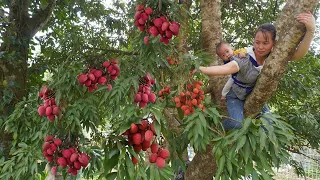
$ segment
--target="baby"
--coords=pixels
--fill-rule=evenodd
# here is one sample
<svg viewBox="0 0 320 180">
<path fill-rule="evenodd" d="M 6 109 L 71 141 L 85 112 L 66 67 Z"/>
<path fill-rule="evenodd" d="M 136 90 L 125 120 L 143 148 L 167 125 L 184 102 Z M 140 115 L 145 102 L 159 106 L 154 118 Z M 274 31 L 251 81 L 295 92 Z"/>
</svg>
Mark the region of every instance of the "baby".
<svg viewBox="0 0 320 180">
<path fill-rule="evenodd" d="M 227 42 L 225 41 L 221 41 L 216 47 L 216 52 L 219 57 L 224 61 L 224 65 L 225 64 L 229 63 L 232 56 L 236 56 L 237 55 L 241 58 L 245 57 L 247 52 L 247 48 L 242 48 L 235 51 L 234 50 L 232 46 Z M 231 76 L 225 85 L 222 91 L 222 95 L 221 100 L 225 100 L 226 98 L 227 93 L 230 91 L 231 87 L 234 82 Z"/>
</svg>

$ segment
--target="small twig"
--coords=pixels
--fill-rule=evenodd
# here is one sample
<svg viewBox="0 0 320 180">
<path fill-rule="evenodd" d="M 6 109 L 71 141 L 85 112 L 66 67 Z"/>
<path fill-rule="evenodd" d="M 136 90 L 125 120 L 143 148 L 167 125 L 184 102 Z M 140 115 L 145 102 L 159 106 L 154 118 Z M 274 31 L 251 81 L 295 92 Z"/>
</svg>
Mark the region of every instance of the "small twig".
<svg viewBox="0 0 320 180">
<path fill-rule="evenodd" d="M 223 134 L 209 126 L 208 129 L 214 133 L 215 133 L 221 136 L 224 136 L 224 134 Z"/>
<path fill-rule="evenodd" d="M 233 118 L 223 115 L 221 115 L 221 117 L 229 119 L 234 121 L 242 123 L 241 122 L 240 120 L 237 120 Z"/>
<path fill-rule="evenodd" d="M 315 161 L 320 162 L 320 160 L 312 157 L 303 153 L 298 150 L 294 149 L 286 148 L 287 151 L 298 154 L 302 155 Z"/>
</svg>

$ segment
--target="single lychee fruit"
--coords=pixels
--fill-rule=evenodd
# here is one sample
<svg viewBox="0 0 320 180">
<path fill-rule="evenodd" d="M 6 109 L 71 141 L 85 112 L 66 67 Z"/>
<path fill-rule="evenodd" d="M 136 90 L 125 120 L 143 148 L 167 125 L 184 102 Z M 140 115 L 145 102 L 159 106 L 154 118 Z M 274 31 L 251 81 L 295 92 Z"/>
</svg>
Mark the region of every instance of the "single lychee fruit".
<svg viewBox="0 0 320 180">
<path fill-rule="evenodd" d="M 92 81 L 89 79 L 84 83 L 86 87 L 92 86 L 91 85 Z"/>
<path fill-rule="evenodd" d="M 110 66 L 110 62 L 106 61 L 103 63 L 103 67 L 108 68 Z"/>
<path fill-rule="evenodd" d="M 46 142 L 44 145 L 43 143 L 42 150 L 45 151 L 50 148 L 50 143 L 49 142 Z"/>
<path fill-rule="evenodd" d="M 84 84 L 87 80 L 88 78 L 86 74 L 82 74 L 78 75 L 77 79 L 78 77 L 78 81 L 80 84 Z"/>
<path fill-rule="evenodd" d="M 57 160 L 57 164 L 58 164 L 63 168 L 65 168 L 67 165 L 66 159 L 63 157 L 59 157 Z"/>
<path fill-rule="evenodd" d="M 133 164 L 137 164 L 138 163 L 138 159 L 133 156 L 132 157 L 132 162 Z"/>
<path fill-rule="evenodd" d="M 156 153 L 152 153 L 149 158 L 149 162 L 151 163 L 155 163 L 157 159 L 158 155 Z"/>
<path fill-rule="evenodd" d="M 172 23 L 169 27 L 170 31 L 172 31 L 173 36 L 174 35 L 178 35 L 179 31 L 179 27 L 176 23 Z"/>
<path fill-rule="evenodd" d="M 143 93 L 141 98 L 143 102 L 148 103 L 149 101 L 148 94 L 145 93 L 144 95 Z"/>
<path fill-rule="evenodd" d="M 46 113 L 46 108 L 44 106 L 40 106 L 38 109 L 38 113 L 41 117 L 42 116 Z"/>
<path fill-rule="evenodd" d="M 152 8 L 149 7 L 145 9 L 145 13 L 149 15 L 153 14 L 152 13 Z"/>
<path fill-rule="evenodd" d="M 137 144 L 135 145 L 140 144 L 141 144 L 141 134 L 139 133 L 135 133 L 132 137 L 133 140 L 133 144 Z"/>
<path fill-rule="evenodd" d="M 52 122 L 54 121 L 55 117 L 52 113 L 51 115 L 47 116 L 47 119 Z"/>
<path fill-rule="evenodd" d="M 136 152 L 137 152 L 141 151 L 142 147 L 142 145 L 140 144 L 135 144 L 133 147 L 135 151 Z"/>
<path fill-rule="evenodd" d="M 162 31 L 166 31 L 168 28 L 170 24 L 167 22 L 163 22 L 161 27 Z"/>
<path fill-rule="evenodd" d="M 78 170 L 82 169 L 81 168 L 81 163 L 79 161 L 75 161 L 73 164 L 74 168 Z"/>
<path fill-rule="evenodd" d="M 151 152 L 153 153 L 157 153 L 159 148 L 158 144 L 154 143 L 151 145 Z"/>
<path fill-rule="evenodd" d="M 116 59 L 110 59 L 110 63 L 115 64 L 119 64 L 118 60 Z"/>
<path fill-rule="evenodd" d="M 52 167 L 51 169 L 51 173 L 54 175 L 56 175 L 57 171 L 57 167 Z"/>
<path fill-rule="evenodd" d="M 60 146 L 62 143 L 61 139 L 57 138 L 54 140 L 54 144 L 58 146 Z"/>
<path fill-rule="evenodd" d="M 98 83 L 98 84 L 103 85 L 107 82 L 107 78 L 103 76 L 101 76 L 100 78 L 99 76 Z"/>
<path fill-rule="evenodd" d="M 159 168 L 163 168 L 165 165 L 165 160 L 163 158 L 159 157 L 157 157 L 156 162 L 157 167 Z"/>
<path fill-rule="evenodd" d="M 52 106 L 51 108 L 50 106 L 46 108 L 46 113 L 45 111 L 46 116 L 48 116 L 52 114 Z"/>
<path fill-rule="evenodd" d="M 49 155 L 47 156 L 46 157 L 46 158 L 48 162 L 52 162 L 53 160 L 53 156 Z"/>
<path fill-rule="evenodd" d="M 132 134 L 137 133 L 138 129 L 138 126 L 136 124 L 132 123 L 130 127 L 130 133 Z"/>
<path fill-rule="evenodd" d="M 138 4 L 135 9 L 137 11 L 142 11 L 144 9 L 144 5 L 142 4 Z"/>
<path fill-rule="evenodd" d="M 60 108 L 56 106 L 55 106 L 52 111 L 53 116 L 54 115 L 58 115 L 60 111 Z"/>
<path fill-rule="evenodd" d="M 154 134 L 155 135 L 156 135 L 155 126 L 154 128 L 154 123 L 150 123 L 152 124 L 150 125 L 151 129 Z"/>
<path fill-rule="evenodd" d="M 57 148 L 57 146 L 53 143 L 50 144 L 50 149 L 54 152 Z"/>
<path fill-rule="evenodd" d="M 147 104 L 148 103 L 142 101 L 139 103 L 139 107 L 142 108 L 146 106 Z"/>
<path fill-rule="evenodd" d="M 140 94 L 136 94 L 134 98 L 134 102 L 139 102 L 143 99 L 141 99 L 141 95 Z"/>
<path fill-rule="evenodd" d="M 148 124 L 147 120 L 143 120 L 142 119 L 141 124 L 138 125 L 139 129 L 141 130 L 145 130 L 148 126 Z"/>
<path fill-rule="evenodd" d="M 162 157 L 163 159 L 167 159 L 170 155 L 170 152 L 166 149 L 162 149 L 161 151 L 160 149 L 159 156 Z"/>
<path fill-rule="evenodd" d="M 142 150 L 145 151 L 150 147 L 150 141 L 148 141 L 144 140 L 142 143 Z"/>
<path fill-rule="evenodd" d="M 73 153 L 70 157 L 70 161 L 73 162 L 75 162 L 78 158 L 78 154 L 77 153 Z"/>
<path fill-rule="evenodd" d="M 150 142 L 152 139 L 154 135 L 152 131 L 151 130 L 147 130 L 145 133 L 145 137 L 144 135 L 145 139 L 145 141 L 146 141 Z"/>
<path fill-rule="evenodd" d="M 90 157 L 87 155 L 83 153 L 82 152 L 78 158 L 78 161 L 83 165 L 81 166 L 86 167 L 88 165 Z"/>
<path fill-rule="evenodd" d="M 96 79 L 97 78 L 98 78 L 102 76 L 103 72 L 101 70 L 97 70 L 93 72 L 93 73 Z"/>
<path fill-rule="evenodd" d="M 161 27 L 163 22 L 162 22 L 161 18 L 156 18 L 152 21 L 153 23 L 156 27 Z"/>
<path fill-rule="evenodd" d="M 153 103 L 156 101 L 156 95 L 154 93 L 150 93 L 148 96 L 148 100 Z"/>
<path fill-rule="evenodd" d="M 53 140 L 53 136 L 51 135 L 49 135 L 45 137 L 44 140 L 46 142 L 52 141 Z"/>
<path fill-rule="evenodd" d="M 110 84 L 106 85 L 108 86 L 107 90 L 110 91 L 112 90 L 112 85 Z"/>
<path fill-rule="evenodd" d="M 69 159 L 72 153 L 69 149 L 66 149 L 61 152 L 64 158 L 65 157 L 67 159 Z"/>
<path fill-rule="evenodd" d="M 90 80 L 93 81 L 96 79 L 96 78 L 93 73 L 90 73 L 87 75 Z"/>
<path fill-rule="evenodd" d="M 144 38 L 144 42 L 145 44 L 149 44 L 149 36 L 145 36 Z"/>
</svg>

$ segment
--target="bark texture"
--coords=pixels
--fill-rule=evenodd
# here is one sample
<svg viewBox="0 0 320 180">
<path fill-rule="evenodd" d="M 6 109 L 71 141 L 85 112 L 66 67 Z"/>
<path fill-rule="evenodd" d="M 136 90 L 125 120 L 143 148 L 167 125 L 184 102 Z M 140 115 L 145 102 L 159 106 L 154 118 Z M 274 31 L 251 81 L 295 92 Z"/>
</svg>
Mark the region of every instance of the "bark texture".
<svg viewBox="0 0 320 180">
<path fill-rule="evenodd" d="M 0 116 L 5 117 L 10 114 L 9 109 L 10 107 L 14 107 L 15 104 L 22 100 L 23 97 L 27 95 L 27 78 L 28 76 L 27 71 L 28 65 L 27 65 L 29 46 L 30 41 L 35 34 L 48 22 L 50 18 L 56 3 L 56 0 L 49 0 L 46 8 L 38 11 L 30 18 L 29 11 L 30 1 L 28 0 L 21 1 L 13 0 L 9 7 L 9 18 L 11 25 L 7 27 L 6 31 L 3 38 L 4 41 L 1 45 L 1 50 L 5 51 L 9 54 L 14 54 L 14 58 L 6 59 L 1 59 L 0 64 L 0 71 L 5 75 L 1 80 L 6 80 L 8 84 L 12 84 L 16 85 L 8 87 L 13 91 L 14 97 L 10 104 L 6 106 L 2 112 L 0 110 Z M 0 148 L 4 150 L 5 156 L 8 156 L 11 147 L 10 146 L 12 140 L 12 136 L 6 132 L 0 129 L 0 135 L 1 139 L 0 144 Z"/>
<path fill-rule="evenodd" d="M 313 12 L 315 8 L 319 2 L 319 0 L 289 0 L 286 4 L 276 22 L 276 26 L 278 33 L 279 39 L 272 53 L 266 60 L 264 67 L 260 76 L 258 79 L 254 90 L 247 99 L 245 105 L 245 109 L 246 115 L 253 115 L 259 112 L 263 106 L 271 97 L 277 89 L 280 80 L 284 74 L 286 66 L 291 59 L 294 52 L 301 39 L 306 31 L 304 25 L 296 21 L 295 18 L 297 15 L 303 12 Z"/>
<path fill-rule="evenodd" d="M 216 50 L 216 46 L 220 41 L 222 37 L 221 18 L 221 12 L 220 8 L 221 2 L 220 0 L 201 0 L 200 3 L 202 23 L 201 38 L 203 45 L 204 50 L 210 54 L 216 61 L 213 62 L 214 66 L 222 63 L 221 61 L 217 61 Z M 217 169 L 214 156 L 212 154 L 212 149 L 213 145 L 208 145 L 205 152 L 198 152 L 193 159 L 189 166 L 185 175 L 185 180 L 207 180 L 212 179 Z M 209 83 L 209 87 L 211 91 L 212 98 L 214 102 L 219 102 L 221 95 L 221 91 L 225 83 L 227 78 L 221 77 L 217 78 L 212 78 Z"/>
</svg>

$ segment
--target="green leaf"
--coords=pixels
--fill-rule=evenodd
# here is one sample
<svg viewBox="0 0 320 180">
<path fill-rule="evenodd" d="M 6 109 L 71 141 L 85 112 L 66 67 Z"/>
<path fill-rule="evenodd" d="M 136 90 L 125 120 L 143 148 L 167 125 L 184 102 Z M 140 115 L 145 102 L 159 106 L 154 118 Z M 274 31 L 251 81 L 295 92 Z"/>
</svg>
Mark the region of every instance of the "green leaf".
<svg viewBox="0 0 320 180">
<path fill-rule="evenodd" d="M 108 173 L 105 178 L 108 180 L 114 180 L 117 176 L 117 172 L 110 172 L 112 173 Z"/>
<path fill-rule="evenodd" d="M 27 148 L 29 146 L 25 143 L 22 142 L 17 145 L 22 148 Z"/>
<path fill-rule="evenodd" d="M 250 156 L 252 152 L 250 148 L 250 144 L 249 141 L 245 141 L 247 142 L 245 143 L 243 151 L 244 155 L 244 159 L 247 164 L 248 162 L 249 156 Z"/>
<path fill-rule="evenodd" d="M 266 141 L 267 137 L 265 131 L 261 128 L 259 129 L 260 141 L 260 151 L 262 151 L 266 145 Z"/>
<path fill-rule="evenodd" d="M 224 170 L 224 168 L 226 157 L 225 156 L 221 156 L 220 160 L 219 158 L 218 168 L 217 172 L 215 176 L 215 179 L 219 179 L 223 170 Z"/>
<path fill-rule="evenodd" d="M 247 139 L 245 135 L 243 135 L 243 137 L 242 135 L 238 141 L 237 140 L 237 144 L 236 151 L 237 151 L 242 148 L 245 143 L 246 143 L 246 139 Z"/>
</svg>

